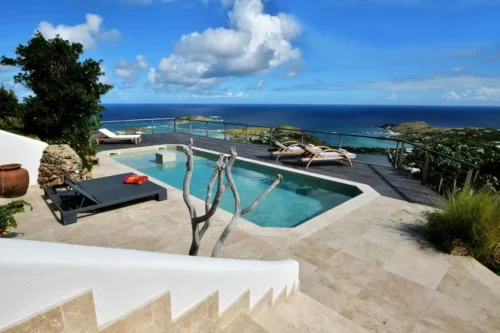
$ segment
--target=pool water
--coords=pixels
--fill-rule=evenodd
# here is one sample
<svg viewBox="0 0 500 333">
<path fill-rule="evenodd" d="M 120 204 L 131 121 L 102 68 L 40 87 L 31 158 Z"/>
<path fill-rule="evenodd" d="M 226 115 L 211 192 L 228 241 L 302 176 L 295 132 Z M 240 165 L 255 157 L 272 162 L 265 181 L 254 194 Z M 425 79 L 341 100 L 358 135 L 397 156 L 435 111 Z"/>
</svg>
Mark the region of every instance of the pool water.
<svg viewBox="0 0 500 333">
<path fill-rule="evenodd" d="M 244 161 L 237 160 L 233 166 L 232 173 L 241 198 L 241 209 L 247 207 L 274 181 L 278 173 L 283 176 L 283 181 L 249 213 L 243 216 L 244 219 L 263 227 L 293 228 L 320 214 L 337 206 L 362 193 L 357 187 L 256 164 Z M 182 190 L 187 158 L 182 151 L 170 150 L 168 151 L 176 154 L 176 162 L 163 165 L 156 164 L 155 157 L 156 151 L 152 151 L 114 156 L 116 160 L 147 175 L 155 178 L 176 188 Z M 194 165 L 190 191 L 192 195 L 203 200 L 206 198 L 207 186 L 213 172 L 218 156 L 211 154 L 195 151 Z M 219 207 L 230 212 L 234 212 L 234 197 L 229 188 L 224 194 Z M 198 212 L 199 216 L 205 212 Z M 214 195 L 216 190 L 214 185 Z"/>
</svg>

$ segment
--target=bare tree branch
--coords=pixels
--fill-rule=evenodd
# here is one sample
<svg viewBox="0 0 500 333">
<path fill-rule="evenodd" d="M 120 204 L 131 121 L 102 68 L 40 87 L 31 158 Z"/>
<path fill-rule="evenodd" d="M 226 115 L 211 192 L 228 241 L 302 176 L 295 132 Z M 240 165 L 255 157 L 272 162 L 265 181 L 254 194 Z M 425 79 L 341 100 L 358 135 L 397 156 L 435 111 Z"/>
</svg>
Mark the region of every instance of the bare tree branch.
<svg viewBox="0 0 500 333">
<path fill-rule="evenodd" d="M 278 174 L 276 178 L 273 182 L 259 197 L 255 199 L 253 203 L 246 208 L 241 211 L 241 216 L 242 216 L 250 212 L 259 204 L 261 200 L 265 197 L 275 188 L 279 185 L 283 177 L 279 174 Z"/>
<path fill-rule="evenodd" d="M 193 220 L 196 216 L 196 211 L 190 197 L 190 185 L 192 176 L 193 168 L 193 153 L 191 148 L 194 140 L 190 139 L 190 145 L 183 145 L 183 150 L 187 156 L 186 169 L 186 173 L 183 184 L 183 198 L 185 203 L 188 208 L 190 216 L 191 221 L 192 233 L 192 241 L 189 253 L 191 255 L 197 255 L 200 242 L 199 232 L 198 225 L 194 224 Z"/>
<path fill-rule="evenodd" d="M 229 223 L 224 230 L 215 245 L 212 252 L 212 257 L 217 257 L 223 245 L 229 234 L 236 225 L 241 213 L 240 206 L 240 197 L 236 185 L 232 176 L 232 167 L 237 157 L 237 155 L 235 147 L 231 147 L 231 156 L 226 164 L 226 177 L 228 184 L 232 191 L 235 199 L 235 212 Z"/>
<path fill-rule="evenodd" d="M 201 240 L 211 224 L 210 220 L 216 212 L 221 201 L 222 196 L 226 190 L 230 188 L 235 199 L 235 211 L 229 223 L 222 233 L 214 247 L 212 253 L 212 257 L 217 257 L 225 241 L 230 233 L 237 224 L 239 217 L 253 210 L 260 202 L 264 198 L 281 182 L 282 176 L 278 175 L 271 185 L 258 197 L 254 201 L 251 205 L 242 210 L 240 196 L 232 175 L 232 168 L 237 158 L 236 148 L 231 147 L 231 155 L 228 157 L 221 154 L 220 155 L 207 187 L 207 195 L 205 201 L 205 214 L 198 217 L 194 206 L 190 198 L 190 186 L 193 170 L 193 163 L 194 155 L 192 149 L 194 139 L 190 139 L 190 144 L 183 146 L 183 150 L 187 156 L 186 171 L 183 187 L 183 197 L 190 214 L 192 233 L 192 241 L 189 255 L 198 255 Z M 217 180 L 217 189 L 212 203 L 211 203 L 213 187 Z M 227 182 L 225 185 L 223 175 L 224 171 Z M 200 229 L 200 223 L 204 224 Z"/>
<path fill-rule="evenodd" d="M 196 215 L 195 207 L 192 203 L 190 196 L 190 185 L 192 176 L 193 168 L 193 153 L 191 147 L 194 140 L 190 139 L 190 145 L 184 145 L 183 150 L 187 157 L 186 168 L 187 168 L 186 173 L 183 184 L 183 197 L 184 201 L 188 208 L 190 215 L 191 219 L 195 217 Z"/>
<path fill-rule="evenodd" d="M 224 162 L 224 155 L 220 153 L 219 159 L 216 164 L 216 168 L 213 173 L 208 185 L 207 190 L 207 194 L 205 202 L 205 215 L 208 215 L 208 213 L 211 208 L 211 199 L 213 187 L 216 179 L 218 180 L 218 187 L 217 193 L 221 192 L 221 188 L 223 185 L 223 180 L 222 173 L 225 167 Z M 203 237 L 205 233 L 210 226 L 211 223 L 210 218 L 211 216 L 206 219 L 206 220 L 203 226 L 200 231 L 200 242 Z"/>
</svg>

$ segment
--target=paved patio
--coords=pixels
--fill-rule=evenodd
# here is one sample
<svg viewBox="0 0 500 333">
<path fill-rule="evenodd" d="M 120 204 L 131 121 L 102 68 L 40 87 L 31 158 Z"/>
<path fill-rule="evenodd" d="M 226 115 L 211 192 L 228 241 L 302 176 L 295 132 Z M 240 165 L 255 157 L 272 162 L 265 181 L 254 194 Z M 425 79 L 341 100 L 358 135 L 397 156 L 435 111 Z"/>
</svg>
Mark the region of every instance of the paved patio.
<svg viewBox="0 0 500 333">
<path fill-rule="evenodd" d="M 500 278 L 472 259 L 446 255 L 435 251 L 432 246 L 421 239 L 418 232 L 421 213 L 428 207 L 385 196 L 381 196 L 338 219 L 326 214 L 324 227 L 309 233 L 294 234 L 293 229 L 284 229 L 271 235 L 243 219 L 230 236 L 222 252 L 221 257 L 270 260 L 292 258 L 300 262 L 301 291 L 354 323 L 372 332 L 500 332 Z M 78 218 L 76 225 L 60 226 L 49 205 L 43 199 L 41 190 L 32 186 L 24 199 L 32 203 L 35 210 L 16 216 L 19 225 L 14 238 L 184 254 L 188 252 L 191 234 L 187 211 L 180 191 L 165 184 L 168 190 L 168 200 L 163 202 L 146 201 Z M 219 210 L 202 242 L 201 255 L 209 255 L 211 249 L 230 217 L 229 213 Z M 129 171 L 129 168 L 110 159 L 103 159 L 100 166 L 93 171 L 95 178 Z M 201 200 L 194 199 L 198 208 L 203 207 Z M 0 198 L 0 204 L 7 200 Z"/>
</svg>

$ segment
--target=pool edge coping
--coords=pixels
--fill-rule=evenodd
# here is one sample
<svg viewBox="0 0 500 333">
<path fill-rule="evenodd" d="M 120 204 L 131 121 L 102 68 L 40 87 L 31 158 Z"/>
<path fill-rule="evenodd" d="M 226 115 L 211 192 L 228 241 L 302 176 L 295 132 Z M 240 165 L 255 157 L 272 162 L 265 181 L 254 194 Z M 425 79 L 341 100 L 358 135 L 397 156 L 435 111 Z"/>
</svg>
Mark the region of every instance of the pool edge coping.
<svg viewBox="0 0 500 333">
<path fill-rule="evenodd" d="M 239 160 L 275 169 L 304 175 L 357 187 L 362 193 L 333 208 L 322 213 L 304 222 L 298 226 L 293 228 L 284 228 L 262 227 L 252 222 L 240 217 L 240 219 L 249 223 L 238 223 L 240 229 L 253 235 L 264 236 L 283 236 L 283 233 L 287 233 L 291 236 L 297 237 L 300 239 L 308 236 L 341 218 L 381 196 L 377 191 L 367 184 L 359 183 L 305 171 L 268 163 L 238 156 Z M 131 170 L 130 172 L 143 173 L 130 167 L 113 159 L 112 154 L 122 154 L 159 150 L 159 148 L 167 148 L 164 150 L 178 150 L 184 144 L 165 144 L 159 145 L 111 150 L 100 152 L 96 155 L 100 158 L 105 158 Z M 182 193 L 182 191 L 153 177 L 150 177 L 153 181 L 166 188 L 170 191 L 174 190 Z M 216 155 L 224 154 L 228 154 L 196 147 L 192 147 L 193 150 Z M 232 216 L 233 214 L 221 208 L 218 209 Z M 196 199 L 204 203 L 204 200 L 194 197 Z"/>
</svg>

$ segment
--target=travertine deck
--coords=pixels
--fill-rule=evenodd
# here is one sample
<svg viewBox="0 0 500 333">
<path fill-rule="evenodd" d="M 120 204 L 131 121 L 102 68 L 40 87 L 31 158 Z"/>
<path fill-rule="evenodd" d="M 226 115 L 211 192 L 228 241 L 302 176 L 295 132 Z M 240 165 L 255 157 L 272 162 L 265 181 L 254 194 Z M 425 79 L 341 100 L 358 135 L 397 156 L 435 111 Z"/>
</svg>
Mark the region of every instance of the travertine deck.
<svg viewBox="0 0 500 333">
<path fill-rule="evenodd" d="M 426 207 L 382 196 L 339 219 L 331 219 L 323 228 L 303 237 L 293 234 L 293 229 L 286 229 L 272 236 L 259 232 L 257 228 L 249 228 L 244 220 L 231 234 L 222 253 L 222 257 L 271 260 L 275 259 L 292 258 L 300 262 L 301 291 L 349 320 L 373 332 L 498 332 L 500 328 L 500 278 L 473 260 L 449 256 L 438 252 L 420 238 L 416 231 L 421 213 Z M 17 216 L 19 227 L 14 238 L 186 254 L 190 245 L 190 228 L 187 211 L 179 190 L 168 187 L 169 199 L 163 202 L 148 201 L 79 218 L 77 224 L 61 226 L 48 205 L 42 198 L 42 191 L 33 186 L 24 199 L 32 203 L 35 210 Z M 220 210 L 213 220 L 213 224 L 203 241 L 201 254 L 207 256 L 228 220 L 229 213 Z M 119 173 L 128 169 L 104 162 L 94 172 L 95 177 Z M 195 200 L 201 209 L 201 201 Z M 0 204 L 7 200 L 0 198 Z"/>
</svg>

